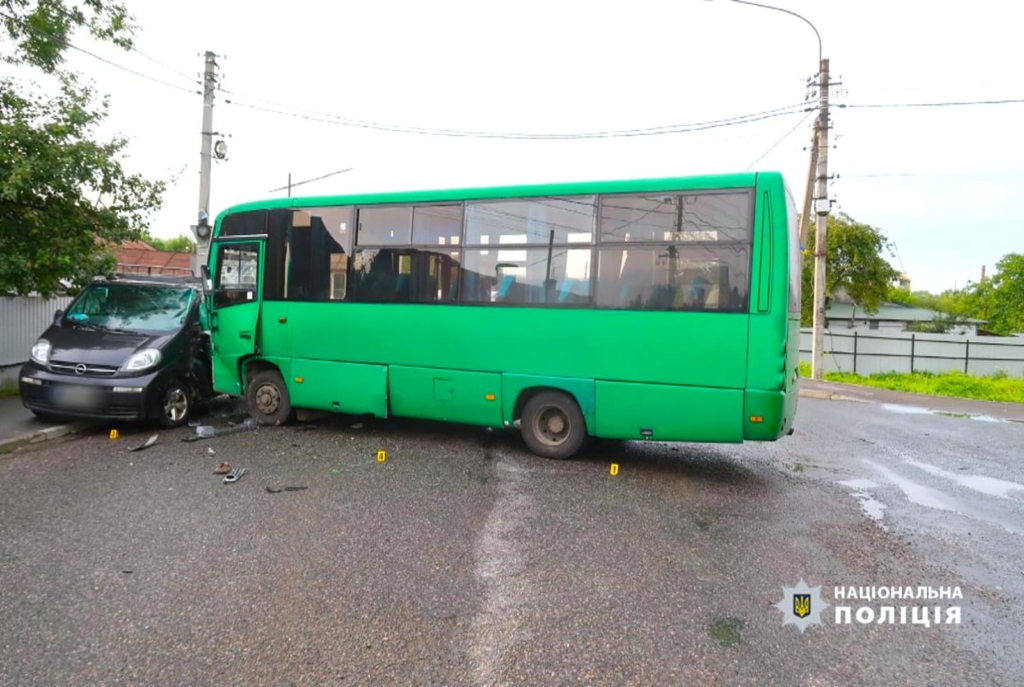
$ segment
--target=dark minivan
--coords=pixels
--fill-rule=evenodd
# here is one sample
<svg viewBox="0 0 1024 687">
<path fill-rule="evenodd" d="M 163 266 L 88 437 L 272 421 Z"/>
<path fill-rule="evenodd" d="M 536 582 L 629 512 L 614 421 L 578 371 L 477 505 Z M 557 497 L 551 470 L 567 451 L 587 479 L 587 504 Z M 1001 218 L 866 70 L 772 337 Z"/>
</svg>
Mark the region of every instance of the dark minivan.
<svg viewBox="0 0 1024 687">
<path fill-rule="evenodd" d="M 158 421 L 165 427 L 176 427 L 187 423 L 195 405 L 213 395 L 209 338 L 202 326 L 203 295 L 198 285 L 186 279 L 131 276 L 93 282 L 72 301 L 66 312 L 57 311 L 53 323 L 32 347 L 30 359 L 22 368 L 19 380 L 22 403 L 36 415 L 46 419 L 81 418 Z"/>
</svg>

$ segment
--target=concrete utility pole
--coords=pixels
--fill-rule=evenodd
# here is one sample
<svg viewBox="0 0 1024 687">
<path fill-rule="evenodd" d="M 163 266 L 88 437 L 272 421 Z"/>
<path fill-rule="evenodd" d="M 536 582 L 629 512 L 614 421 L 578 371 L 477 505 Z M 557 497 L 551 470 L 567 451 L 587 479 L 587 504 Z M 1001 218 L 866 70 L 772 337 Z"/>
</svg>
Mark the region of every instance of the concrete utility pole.
<svg viewBox="0 0 1024 687">
<path fill-rule="evenodd" d="M 213 135 L 213 111 L 217 64 L 215 52 L 207 51 L 205 55 L 205 67 L 203 83 L 204 89 L 202 127 L 202 142 L 200 176 L 200 188 L 198 214 L 198 224 L 193 227 L 197 242 L 196 277 L 200 274 L 199 270 L 201 265 L 207 264 L 212 230 L 210 223 L 210 183 L 213 149 L 212 143 Z"/>
<path fill-rule="evenodd" d="M 823 356 L 826 297 L 827 221 L 830 208 L 827 184 L 827 171 L 829 116 L 829 60 L 824 58 L 820 60 L 819 81 L 819 120 L 817 128 L 817 148 L 818 152 L 815 195 L 816 227 L 814 285 L 814 305 L 812 355 L 812 378 L 821 379 L 823 375 Z"/>
</svg>

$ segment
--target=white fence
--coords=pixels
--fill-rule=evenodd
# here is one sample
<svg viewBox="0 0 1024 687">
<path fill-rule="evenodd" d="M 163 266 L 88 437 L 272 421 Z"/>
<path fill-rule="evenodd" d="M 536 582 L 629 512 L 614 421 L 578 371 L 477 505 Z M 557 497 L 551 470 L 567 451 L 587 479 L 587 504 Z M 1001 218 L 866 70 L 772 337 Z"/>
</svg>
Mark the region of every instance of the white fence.
<svg viewBox="0 0 1024 687">
<path fill-rule="evenodd" d="M 977 376 L 990 375 L 1001 370 L 1011 377 L 1024 378 L 1024 339 L 943 334 L 862 332 L 833 329 L 824 331 L 824 368 L 826 372 L 852 372 L 864 375 L 887 372 L 907 373 L 921 371 L 936 372 L 958 371 Z M 801 329 L 800 355 L 802 361 L 811 362 L 812 329 Z"/>
<path fill-rule="evenodd" d="M 18 370 L 23 363 L 28 360 L 30 350 L 35 341 L 52 322 L 56 310 L 66 308 L 72 299 L 68 297 L 49 299 L 38 297 L 12 297 L 0 296 L 0 388 L 16 386 Z"/>
</svg>

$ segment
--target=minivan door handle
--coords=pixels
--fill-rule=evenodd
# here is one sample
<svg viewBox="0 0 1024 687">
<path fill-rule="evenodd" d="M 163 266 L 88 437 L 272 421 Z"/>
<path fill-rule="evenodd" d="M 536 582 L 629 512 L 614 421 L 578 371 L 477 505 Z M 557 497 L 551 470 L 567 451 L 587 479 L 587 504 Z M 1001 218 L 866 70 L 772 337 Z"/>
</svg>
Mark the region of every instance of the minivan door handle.
<svg viewBox="0 0 1024 687">
<path fill-rule="evenodd" d="M 239 337 L 243 339 L 252 339 L 252 333 L 250 332 L 239 332 Z"/>
</svg>

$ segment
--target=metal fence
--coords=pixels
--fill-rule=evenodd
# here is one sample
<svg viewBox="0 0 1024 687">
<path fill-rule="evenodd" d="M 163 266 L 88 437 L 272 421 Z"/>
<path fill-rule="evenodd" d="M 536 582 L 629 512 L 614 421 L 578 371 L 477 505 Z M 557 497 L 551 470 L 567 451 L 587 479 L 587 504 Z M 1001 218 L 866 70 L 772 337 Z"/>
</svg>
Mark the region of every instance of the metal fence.
<svg viewBox="0 0 1024 687">
<path fill-rule="evenodd" d="M 888 372 L 907 373 L 925 371 L 938 373 L 956 371 L 979 376 L 987 376 L 1001 371 L 1011 377 L 1024 378 L 1024 338 L 1011 338 L 912 333 L 894 333 L 824 330 L 824 367 L 826 372 L 851 372 L 863 375 Z M 802 361 L 811 362 L 812 329 L 802 329 L 800 351 Z"/>
<path fill-rule="evenodd" d="M 0 366 L 19 364 L 28 360 L 30 349 L 37 339 L 53 321 L 56 310 L 66 308 L 72 299 L 68 296 L 51 299 L 29 296 L 27 297 L 0 297 Z"/>
<path fill-rule="evenodd" d="M 49 299 L 38 297 L 14 297 L 0 296 L 0 388 L 16 387 L 18 370 L 22 364 L 28 360 L 31 347 L 47 327 L 52 323 L 56 309 L 66 309 L 72 299 L 68 297 Z"/>
</svg>

